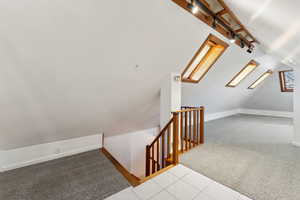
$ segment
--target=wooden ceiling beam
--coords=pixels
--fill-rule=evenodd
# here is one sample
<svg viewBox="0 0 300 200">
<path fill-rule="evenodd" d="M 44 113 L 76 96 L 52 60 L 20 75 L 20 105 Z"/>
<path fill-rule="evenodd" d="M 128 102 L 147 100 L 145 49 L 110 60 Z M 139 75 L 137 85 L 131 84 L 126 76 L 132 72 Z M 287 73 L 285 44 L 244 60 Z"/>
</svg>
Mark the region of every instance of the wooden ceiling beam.
<svg viewBox="0 0 300 200">
<path fill-rule="evenodd" d="M 218 17 L 225 23 L 229 26 L 231 26 L 230 22 L 229 22 L 222 16 Z"/>
<path fill-rule="evenodd" d="M 236 16 L 231 10 L 225 3 L 223 0 L 217 0 L 222 7 L 226 10 L 227 10 L 227 11 L 234 21 L 236 21 L 237 25 L 238 23 L 240 27 L 244 29 L 244 30 L 247 34 L 248 35 L 252 38 L 253 38 L 254 41 L 259 44 L 259 41 L 249 32 L 239 20 Z"/>
<path fill-rule="evenodd" d="M 218 16 L 221 16 L 227 13 L 227 10 L 225 9 L 223 9 L 215 14 Z"/>
<path fill-rule="evenodd" d="M 244 29 L 242 28 L 238 29 L 234 31 L 238 33 L 244 31 Z"/>
<path fill-rule="evenodd" d="M 198 0 L 200 1 L 204 4 L 209 8 L 210 8 L 210 4 L 205 0 Z"/>
<path fill-rule="evenodd" d="M 215 27 L 213 27 L 213 26 L 214 22 L 213 17 L 207 15 L 200 11 L 199 13 L 193 14 L 196 17 L 211 27 L 212 27 L 218 32 L 224 36 L 225 37 L 229 39 L 231 39 L 231 33 L 222 26 L 217 23 L 216 22 Z M 185 0 L 171 0 L 175 3 L 184 9 L 192 14 L 191 11 L 191 10 L 188 5 L 190 4 Z M 245 45 L 250 46 L 251 44 L 248 40 L 244 39 L 243 39 Z M 236 40 L 236 44 L 239 46 L 241 46 L 241 42 L 240 40 Z"/>
</svg>

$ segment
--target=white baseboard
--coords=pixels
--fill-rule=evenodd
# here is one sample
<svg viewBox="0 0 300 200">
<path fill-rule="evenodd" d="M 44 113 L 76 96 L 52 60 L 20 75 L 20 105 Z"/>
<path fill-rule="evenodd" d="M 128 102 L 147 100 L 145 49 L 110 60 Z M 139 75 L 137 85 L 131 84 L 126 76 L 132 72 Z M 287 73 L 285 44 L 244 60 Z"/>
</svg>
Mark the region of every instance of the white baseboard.
<svg viewBox="0 0 300 200">
<path fill-rule="evenodd" d="M 248 109 L 239 109 L 239 113 L 243 114 L 260 115 L 266 116 L 281 117 L 293 118 L 293 112 L 274 111 L 270 110 L 264 110 Z"/>
<path fill-rule="evenodd" d="M 77 154 L 97 149 L 102 148 L 102 139 L 103 135 L 101 134 L 65 140 L 49 143 L 31 146 L 15 149 L 0 152 L 3 159 L 1 161 L 0 172 L 2 172 L 31 165 L 40 163 L 60 158 Z"/>
<path fill-rule="evenodd" d="M 221 112 L 209 114 L 205 114 L 205 121 L 209 121 L 218 119 L 230 116 L 237 114 L 238 114 L 240 109 L 234 109 L 236 110 L 232 110 Z"/>
</svg>

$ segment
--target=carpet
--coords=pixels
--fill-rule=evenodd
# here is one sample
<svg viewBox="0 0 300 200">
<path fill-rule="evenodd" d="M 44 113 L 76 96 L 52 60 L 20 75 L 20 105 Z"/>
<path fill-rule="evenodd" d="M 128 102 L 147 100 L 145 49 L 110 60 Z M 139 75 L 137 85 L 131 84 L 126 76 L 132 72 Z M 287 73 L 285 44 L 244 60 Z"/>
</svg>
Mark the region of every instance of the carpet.
<svg viewBox="0 0 300 200">
<path fill-rule="evenodd" d="M 0 174 L 0 199 L 3 200 L 101 200 L 130 186 L 126 179 L 118 172 L 112 164 L 102 153 L 98 150 L 84 153 L 77 155 L 59 159 L 35 165 L 14 170 L 6 172 Z"/>
<path fill-rule="evenodd" d="M 180 155 L 180 162 L 188 167 L 205 175 L 255 200 L 296 200 L 300 199 L 300 148 L 296 147 L 291 144 L 293 135 L 293 124 L 292 119 L 249 115 L 237 115 L 225 118 L 208 122 L 205 125 L 205 144 L 197 147 L 186 153 Z"/>
</svg>

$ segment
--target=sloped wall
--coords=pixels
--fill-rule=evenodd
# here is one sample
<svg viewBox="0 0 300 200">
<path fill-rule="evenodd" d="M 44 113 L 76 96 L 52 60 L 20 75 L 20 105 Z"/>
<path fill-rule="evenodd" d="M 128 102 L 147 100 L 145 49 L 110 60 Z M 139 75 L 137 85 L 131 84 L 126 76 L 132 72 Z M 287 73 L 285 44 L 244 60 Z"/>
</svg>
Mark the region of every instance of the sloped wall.
<svg viewBox="0 0 300 200">
<path fill-rule="evenodd" d="M 0 1 L 0 96 L 0 122 L 0 149 L 12 149 L 32 145 L 79 137 L 103 132 L 107 136 L 155 127 L 159 124 L 159 90 L 164 77 L 171 72 L 180 72 L 185 66 L 207 36 L 211 32 L 223 39 L 220 35 L 170 1 L 153 0 L 109 1 L 87 0 L 83 1 L 75 0 L 55 0 L 49 1 L 27 0 L 17 3 L 8 0 Z M 183 95 L 188 97 L 184 100 L 183 104 L 207 106 L 209 113 L 233 108 L 240 103 L 241 99 L 249 96 L 249 91 L 245 90 L 245 85 L 238 90 L 223 87 L 239 69 L 247 63 L 252 56 L 232 44 L 224 55 L 200 85 L 184 85 Z"/>
<path fill-rule="evenodd" d="M 254 94 L 256 90 L 251 90 L 247 89 L 259 76 L 269 69 L 276 68 L 278 64 L 277 60 L 271 56 L 264 54 L 260 49 L 256 49 L 252 55 L 234 45 L 230 45 L 230 46 L 201 81 L 197 84 L 184 83 L 182 89 L 182 99 L 183 105 L 192 106 L 205 106 L 207 114 L 229 111 L 241 108 L 244 102 Z M 226 84 L 252 59 L 253 59 L 260 63 L 259 67 L 254 71 L 235 88 L 226 87 Z"/>
<path fill-rule="evenodd" d="M 278 72 L 282 70 L 288 70 L 293 68 L 291 68 L 286 66 L 282 66 L 274 70 L 274 71 L 273 75 L 267 79 L 264 83 L 255 90 L 252 96 L 251 96 L 242 104 L 242 108 L 264 110 L 278 111 L 293 112 L 293 100 L 294 94 L 290 92 L 281 92 L 280 85 L 279 75 Z"/>
</svg>

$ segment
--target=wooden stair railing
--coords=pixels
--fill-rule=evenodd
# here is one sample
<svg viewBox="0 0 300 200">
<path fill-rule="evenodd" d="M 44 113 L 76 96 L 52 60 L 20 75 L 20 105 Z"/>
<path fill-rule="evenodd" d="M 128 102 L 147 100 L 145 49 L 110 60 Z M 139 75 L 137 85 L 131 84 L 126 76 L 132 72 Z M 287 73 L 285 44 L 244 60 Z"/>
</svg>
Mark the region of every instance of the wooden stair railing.
<svg viewBox="0 0 300 200">
<path fill-rule="evenodd" d="M 146 146 L 146 177 L 170 165 L 174 165 L 178 164 L 179 160 L 179 153 L 183 153 L 200 144 L 204 144 L 204 107 L 182 107 L 182 110 L 171 113 L 173 115 L 171 119 L 167 124 L 160 132 L 151 144 Z"/>
</svg>

